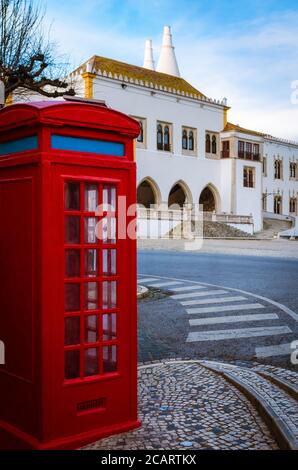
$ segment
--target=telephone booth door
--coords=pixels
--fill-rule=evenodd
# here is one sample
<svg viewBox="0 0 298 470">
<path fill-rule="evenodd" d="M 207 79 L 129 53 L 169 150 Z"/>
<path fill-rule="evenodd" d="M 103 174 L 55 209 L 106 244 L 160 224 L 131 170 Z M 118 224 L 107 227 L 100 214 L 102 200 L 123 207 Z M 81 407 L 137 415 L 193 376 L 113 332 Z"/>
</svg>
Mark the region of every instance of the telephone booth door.
<svg viewBox="0 0 298 470">
<path fill-rule="evenodd" d="M 97 428 L 112 427 L 114 423 L 126 423 L 136 420 L 136 398 L 132 391 L 131 383 L 135 378 L 135 335 L 132 330 L 136 320 L 132 315 L 136 295 L 134 281 L 131 289 L 127 287 L 126 278 L 135 270 L 134 241 L 126 237 L 126 227 L 127 221 L 122 207 L 119 212 L 119 203 L 129 204 L 129 176 L 126 170 L 97 169 L 85 171 L 83 179 L 80 175 L 80 170 L 73 170 L 69 175 L 69 167 L 57 167 L 53 194 L 56 213 L 53 219 L 59 221 L 56 244 L 57 254 L 55 261 L 54 272 L 60 272 L 60 276 L 54 280 L 56 304 L 53 327 L 56 336 L 55 347 L 55 357 L 53 365 L 54 383 L 53 419 L 52 428 L 66 435 L 77 430 L 81 432 Z"/>
</svg>

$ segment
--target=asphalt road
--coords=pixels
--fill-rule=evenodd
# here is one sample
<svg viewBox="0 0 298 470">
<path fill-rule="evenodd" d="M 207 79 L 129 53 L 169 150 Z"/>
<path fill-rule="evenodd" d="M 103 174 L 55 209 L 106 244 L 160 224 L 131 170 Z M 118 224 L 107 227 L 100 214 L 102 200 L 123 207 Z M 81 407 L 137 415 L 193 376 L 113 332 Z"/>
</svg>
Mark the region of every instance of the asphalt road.
<svg viewBox="0 0 298 470">
<path fill-rule="evenodd" d="M 174 357 L 202 358 L 223 360 L 256 361 L 256 350 L 260 348 L 275 348 L 298 339 L 298 260 L 264 257 L 166 251 L 154 251 L 147 250 L 139 252 L 138 263 L 139 275 L 152 276 L 158 279 L 148 284 L 171 281 L 158 278 L 177 278 L 181 284 L 165 286 L 160 289 L 166 294 L 157 299 L 149 299 L 139 302 L 139 354 L 142 361 Z M 264 362 L 285 367 L 298 368 L 290 362 L 290 354 L 277 355 L 276 352 L 270 356 L 257 358 L 260 362 Z M 190 294 L 183 299 L 172 298 L 171 289 L 185 286 L 198 286 L 198 290 L 184 291 Z M 246 292 L 241 303 L 233 298 L 244 294 L 234 291 L 209 294 L 210 290 L 223 290 L 224 288 L 239 289 Z M 296 315 L 296 319 L 277 305 L 273 305 L 264 300 L 255 299 L 254 295 L 261 296 L 287 307 Z M 236 307 L 216 313 L 217 307 L 248 304 L 245 311 Z M 206 294 L 201 300 L 191 294 L 199 291 L 205 289 Z M 243 329 L 246 337 L 233 336 L 238 329 Z M 223 332 L 233 335 L 231 339 L 217 337 Z M 192 308 L 200 308 L 194 315 Z M 242 322 L 238 321 L 237 315 L 242 316 Z M 254 307 L 254 303 L 260 303 L 261 307 Z M 226 321 L 219 317 L 232 317 Z M 264 328 L 264 336 L 258 331 Z M 207 286 L 203 283 L 211 284 L 216 287 Z M 230 296 L 231 301 L 222 298 Z M 189 301 L 195 305 L 186 305 Z M 218 296 L 218 301 L 213 301 Z"/>
</svg>

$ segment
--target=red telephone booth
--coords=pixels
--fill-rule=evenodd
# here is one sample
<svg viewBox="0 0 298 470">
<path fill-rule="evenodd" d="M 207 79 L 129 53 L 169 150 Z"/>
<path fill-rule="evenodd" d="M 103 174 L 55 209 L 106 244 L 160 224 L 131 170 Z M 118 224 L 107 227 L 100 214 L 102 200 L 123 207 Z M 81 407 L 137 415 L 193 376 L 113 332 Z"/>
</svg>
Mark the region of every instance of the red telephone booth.
<svg viewBox="0 0 298 470">
<path fill-rule="evenodd" d="M 75 101 L 15 104 L 0 111 L 0 339 L 5 345 L 5 365 L 0 365 L 0 448 L 25 448 L 38 449 L 75 448 L 96 439 L 137 427 L 140 423 L 137 418 L 136 343 L 136 243 L 133 237 L 124 236 L 126 227 L 133 224 L 135 213 L 131 208 L 125 218 L 125 200 L 127 208 L 136 203 L 136 190 L 134 152 L 134 140 L 139 133 L 139 124 L 128 116 L 99 104 Z"/>
</svg>

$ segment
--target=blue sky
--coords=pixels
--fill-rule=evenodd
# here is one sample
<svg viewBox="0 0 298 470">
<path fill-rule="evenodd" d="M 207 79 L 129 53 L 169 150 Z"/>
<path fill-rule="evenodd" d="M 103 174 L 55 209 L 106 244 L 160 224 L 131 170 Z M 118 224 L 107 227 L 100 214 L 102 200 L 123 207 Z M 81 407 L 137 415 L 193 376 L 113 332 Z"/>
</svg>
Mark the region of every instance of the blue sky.
<svg viewBox="0 0 298 470">
<path fill-rule="evenodd" d="M 146 38 L 152 38 L 155 58 L 157 62 L 160 46 L 163 26 L 167 24 L 171 25 L 176 53 L 181 74 L 187 80 L 208 96 L 219 99 L 226 97 L 231 108 L 229 119 L 233 122 L 279 136 L 298 140 L 298 106 L 291 103 L 291 82 L 298 79 L 298 0 L 224 0 L 138 0 L 63 0 L 48 0 L 46 18 L 51 27 L 53 39 L 59 44 L 60 51 L 67 54 L 71 63 L 74 67 L 85 61 L 94 54 L 106 56 L 142 66 L 144 42 Z"/>
</svg>

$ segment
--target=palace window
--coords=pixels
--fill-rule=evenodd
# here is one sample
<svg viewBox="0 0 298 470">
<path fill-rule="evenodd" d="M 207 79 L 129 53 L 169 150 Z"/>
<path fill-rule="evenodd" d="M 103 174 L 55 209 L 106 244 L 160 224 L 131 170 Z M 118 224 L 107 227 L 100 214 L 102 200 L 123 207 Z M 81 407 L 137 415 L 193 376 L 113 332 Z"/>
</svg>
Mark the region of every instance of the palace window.
<svg viewBox="0 0 298 470">
<path fill-rule="evenodd" d="M 243 172 L 243 186 L 249 188 L 254 188 L 255 186 L 255 168 L 253 167 L 244 167 Z"/>
<path fill-rule="evenodd" d="M 146 120 L 147 119 L 143 118 L 132 116 L 135 120 L 137 120 L 140 126 L 140 133 L 136 140 L 137 142 L 137 147 L 140 148 L 146 148 Z"/>
<path fill-rule="evenodd" d="M 183 150 L 187 150 L 188 148 L 188 142 L 187 131 L 185 130 L 183 130 L 182 135 L 182 148 Z"/>
<path fill-rule="evenodd" d="M 218 138 L 217 134 L 210 133 L 206 133 L 206 141 L 205 148 L 206 154 L 218 155 L 217 154 L 217 153 L 218 143 L 217 145 Z"/>
<path fill-rule="evenodd" d="M 167 151 L 171 151 L 171 147 L 172 129 L 171 124 L 164 123 L 158 122 L 157 125 L 157 149 L 160 150 Z"/>
<path fill-rule="evenodd" d="M 210 134 L 206 134 L 206 141 L 205 150 L 207 154 L 210 154 L 211 152 L 211 141 Z"/>
<path fill-rule="evenodd" d="M 259 157 L 260 149 L 259 144 L 253 144 L 253 152 L 254 160 L 258 158 Z"/>
<path fill-rule="evenodd" d="M 267 158 L 265 157 L 263 157 L 262 168 L 262 172 L 264 176 L 267 176 Z"/>
<path fill-rule="evenodd" d="M 188 143 L 189 149 L 190 151 L 194 151 L 194 147 L 195 143 L 194 138 L 194 131 L 190 130 L 192 131 L 189 131 Z"/>
<path fill-rule="evenodd" d="M 267 211 L 267 192 L 265 193 L 263 193 L 262 198 L 262 209 L 263 211 Z"/>
<path fill-rule="evenodd" d="M 280 160 L 275 160 L 274 165 L 274 178 L 277 179 L 282 179 L 282 161 Z"/>
<path fill-rule="evenodd" d="M 292 179 L 296 179 L 297 169 L 297 164 L 294 162 L 290 162 L 290 178 Z"/>
<path fill-rule="evenodd" d="M 274 198 L 274 213 L 277 214 L 282 214 L 282 197 L 280 195 L 276 195 Z"/>
<path fill-rule="evenodd" d="M 238 158 L 244 158 L 245 156 L 245 151 L 244 153 L 245 146 L 245 142 L 241 141 L 238 141 Z"/>
<path fill-rule="evenodd" d="M 222 144 L 222 150 L 221 157 L 224 158 L 229 158 L 230 156 L 230 142 L 228 139 L 227 141 L 223 141 Z"/>
<path fill-rule="evenodd" d="M 157 149 L 159 150 L 163 150 L 163 129 L 161 124 L 158 124 L 157 129 Z"/>
<path fill-rule="evenodd" d="M 183 154 L 187 154 L 192 155 L 195 153 L 196 141 L 196 130 L 191 128 L 183 127 L 182 130 L 182 150 Z"/>
<path fill-rule="evenodd" d="M 245 158 L 248 159 L 252 159 L 252 143 L 250 142 L 246 142 L 245 147 Z"/>
<path fill-rule="evenodd" d="M 291 199 L 290 197 L 289 204 L 289 212 L 292 214 L 296 214 L 297 212 L 297 198 L 292 197 Z"/>
<path fill-rule="evenodd" d="M 164 150 L 166 151 L 170 151 L 170 132 L 169 127 L 167 124 L 164 128 Z"/>
<path fill-rule="evenodd" d="M 212 138 L 212 154 L 217 154 L 217 139 L 215 135 L 213 135 Z"/>
<path fill-rule="evenodd" d="M 144 141 L 144 132 L 143 125 L 142 121 L 139 121 L 140 127 L 140 133 L 138 137 L 137 138 L 137 142 L 143 143 Z"/>
<path fill-rule="evenodd" d="M 251 160 L 255 161 L 259 161 L 260 159 L 260 145 L 255 143 L 242 141 L 240 141 L 242 140 L 238 141 L 238 158 L 241 159 Z"/>
</svg>

